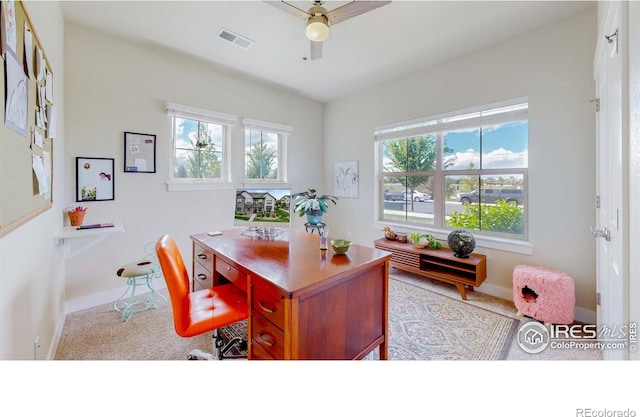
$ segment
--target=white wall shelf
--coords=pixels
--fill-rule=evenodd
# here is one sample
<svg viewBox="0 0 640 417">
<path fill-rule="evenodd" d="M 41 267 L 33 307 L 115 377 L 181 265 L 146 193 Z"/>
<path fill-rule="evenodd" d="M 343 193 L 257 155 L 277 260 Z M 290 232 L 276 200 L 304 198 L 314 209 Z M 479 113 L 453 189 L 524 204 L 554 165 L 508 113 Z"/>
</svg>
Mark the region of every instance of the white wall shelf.
<svg viewBox="0 0 640 417">
<path fill-rule="evenodd" d="M 90 229 L 86 229 L 78 230 L 76 226 L 65 226 L 54 236 L 55 242 L 59 247 L 59 255 L 61 259 L 68 259 L 75 256 L 105 239 L 115 233 L 124 233 L 124 228 L 121 222 L 115 221 L 103 222 L 104 223 L 113 223 L 114 227 L 109 227 Z M 90 238 L 89 240 L 72 252 L 70 247 L 71 240 L 78 239 L 85 239 Z"/>
</svg>

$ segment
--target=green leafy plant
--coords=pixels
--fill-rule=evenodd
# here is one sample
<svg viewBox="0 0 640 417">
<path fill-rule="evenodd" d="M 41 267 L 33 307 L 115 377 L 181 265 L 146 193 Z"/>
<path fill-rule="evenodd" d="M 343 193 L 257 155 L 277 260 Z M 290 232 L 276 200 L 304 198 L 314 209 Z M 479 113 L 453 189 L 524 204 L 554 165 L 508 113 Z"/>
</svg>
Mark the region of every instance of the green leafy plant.
<svg viewBox="0 0 640 417">
<path fill-rule="evenodd" d="M 523 235 L 524 231 L 524 218 L 523 209 L 505 201 L 501 200 L 492 205 L 486 204 L 481 205 L 466 203 L 464 212 L 456 212 L 451 215 L 449 222 L 451 226 L 467 229 L 482 230 L 512 234 L 513 235 Z"/>
<path fill-rule="evenodd" d="M 427 247 L 431 249 L 440 249 L 442 246 L 440 242 L 438 242 L 434 236 L 428 234 L 414 233 L 409 234 L 409 239 L 416 247 Z"/>
<path fill-rule="evenodd" d="M 328 210 L 327 202 L 331 202 L 335 205 L 338 201 L 338 197 L 326 195 L 317 196 L 316 189 L 310 188 L 306 191 L 298 193 L 292 195 L 291 198 L 295 203 L 293 211 L 298 213 L 300 217 L 309 212 L 318 211 L 318 210 L 325 214 Z"/>
</svg>

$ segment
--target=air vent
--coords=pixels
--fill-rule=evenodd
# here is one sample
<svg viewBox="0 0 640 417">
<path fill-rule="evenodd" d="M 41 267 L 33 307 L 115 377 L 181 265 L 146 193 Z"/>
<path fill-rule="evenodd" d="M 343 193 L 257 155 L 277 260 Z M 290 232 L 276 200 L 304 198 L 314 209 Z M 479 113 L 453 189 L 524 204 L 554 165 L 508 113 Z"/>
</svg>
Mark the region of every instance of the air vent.
<svg viewBox="0 0 640 417">
<path fill-rule="evenodd" d="M 249 48 L 254 42 L 254 41 L 225 29 L 221 29 L 219 33 L 218 32 L 218 37 L 234 44 L 245 49 Z"/>
</svg>

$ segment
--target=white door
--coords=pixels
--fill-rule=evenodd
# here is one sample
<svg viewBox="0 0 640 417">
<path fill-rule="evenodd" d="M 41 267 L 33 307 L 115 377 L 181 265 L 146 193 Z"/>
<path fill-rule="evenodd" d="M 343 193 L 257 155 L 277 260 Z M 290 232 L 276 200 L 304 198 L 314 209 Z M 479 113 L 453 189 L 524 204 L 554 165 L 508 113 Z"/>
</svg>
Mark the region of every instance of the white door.
<svg viewBox="0 0 640 417">
<path fill-rule="evenodd" d="M 622 57 L 624 53 L 622 36 L 624 32 L 621 24 L 623 5 L 619 2 L 607 2 L 605 9 L 604 34 L 599 33 L 597 52 L 595 62 L 596 88 L 600 109 L 597 115 L 597 178 L 596 185 L 598 198 L 597 223 L 593 231 L 597 241 L 597 290 L 600 302 L 597 308 L 597 324 L 599 329 L 620 330 L 626 323 L 628 305 L 625 297 L 627 285 L 626 279 L 627 275 L 623 243 L 624 239 L 623 185 L 626 168 L 625 154 L 623 148 Z M 604 359 L 624 359 L 628 357 L 627 352 L 621 349 L 605 349 L 603 353 Z"/>
</svg>

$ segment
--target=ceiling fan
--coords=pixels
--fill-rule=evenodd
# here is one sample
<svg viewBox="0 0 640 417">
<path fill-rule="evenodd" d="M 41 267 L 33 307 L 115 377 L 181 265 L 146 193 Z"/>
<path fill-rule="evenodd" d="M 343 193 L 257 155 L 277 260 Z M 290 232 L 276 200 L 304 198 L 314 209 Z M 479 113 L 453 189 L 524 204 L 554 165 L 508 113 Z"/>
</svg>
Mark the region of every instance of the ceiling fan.
<svg viewBox="0 0 640 417">
<path fill-rule="evenodd" d="M 310 40 L 311 48 L 311 60 L 315 60 L 322 57 L 322 42 L 328 38 L 329 34 L 329 26 L 334 25 L 348 19 L 362 14 L 390 3 L 392 1 L 352 1 L 337 8 L 329 11 L 322 6 L 326 1 L 311 1 L 312 6 L 307 12 L 283 0 L 280 1 L 266 1 L 270 4 L 286 12 L 290 13 L 303 19 L 307 22 L 306 29 L 306 36 Z"/>
</svg>

